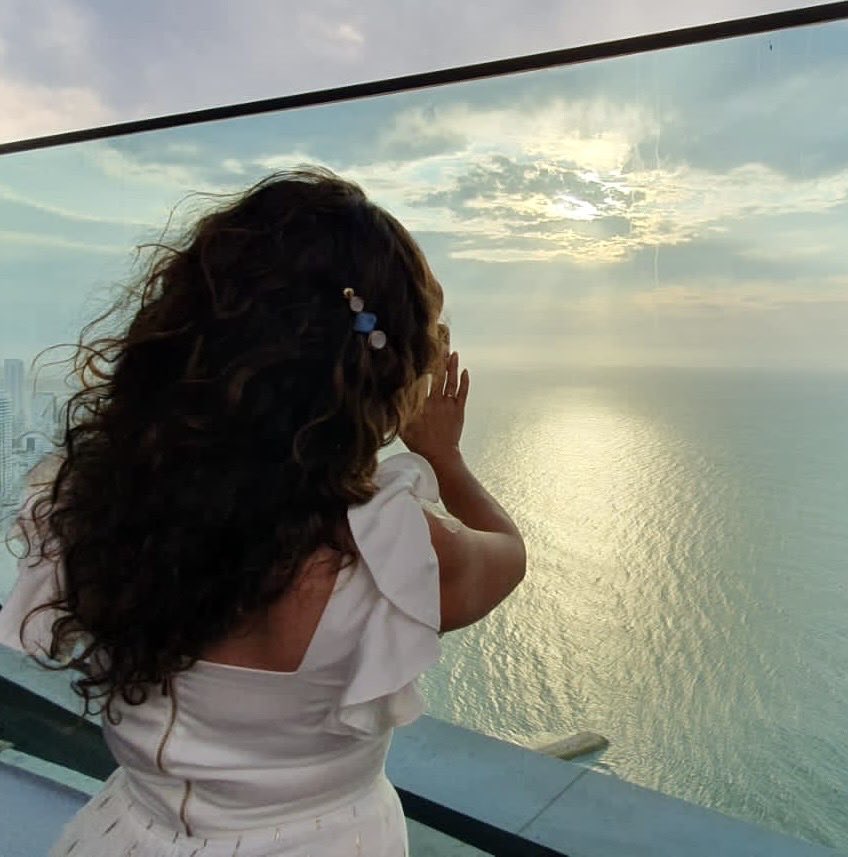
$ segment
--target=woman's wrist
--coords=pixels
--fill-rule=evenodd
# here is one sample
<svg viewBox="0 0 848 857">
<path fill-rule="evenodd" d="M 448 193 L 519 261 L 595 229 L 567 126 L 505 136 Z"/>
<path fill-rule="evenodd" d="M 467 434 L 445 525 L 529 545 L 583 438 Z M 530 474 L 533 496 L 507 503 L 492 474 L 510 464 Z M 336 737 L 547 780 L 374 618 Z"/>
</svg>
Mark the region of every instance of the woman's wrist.
<svg viewBox="0 0 848 857">
<path fill-rule="evenodd" d="M 423 455 L 437 475 L 442 471 L 448 471 L 465 466 L 465 464 L 459 445 L 440 449 L 438 453 L 428 453 Z"/>
</svg>

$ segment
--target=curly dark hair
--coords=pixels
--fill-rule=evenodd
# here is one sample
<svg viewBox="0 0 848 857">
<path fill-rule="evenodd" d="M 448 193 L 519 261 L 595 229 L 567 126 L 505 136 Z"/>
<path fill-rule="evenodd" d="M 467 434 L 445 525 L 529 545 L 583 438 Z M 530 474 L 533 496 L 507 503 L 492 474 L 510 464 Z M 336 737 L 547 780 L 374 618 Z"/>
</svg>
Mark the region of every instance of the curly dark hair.
<svg viewBox="0 0 848 857">
<path fill-rule="evenodd" d="M 68 401 L 56 474 L 32 506 L 29 533 L 40 532 L 40 558 L 63 562 L 66 585 L 57 599 L 32 609 L 21 628 L 40 610 L 57 609 L 46 668 L 86 672 L 71 685 L 85 703 L 84 714 L 103 712 L 112 720 L 111 705 L 119 692 L 127 704 L 144 703 L 150 685 L 167 684 L 171 675 L 194 665 L 208 645 L 224 639 L 250 615 L 259 615 L 290 588 L 306 560 L 325 544 L 349 558 L 355 553 L 345 514 L 350 505 L 365 502 L 377 491 L 372 479 L 379 449 L 391 442 L 416 411 L 422 381 L 440 357 L 438 322 L 443 294 L 418 245 L 396 219 L 367 199 L 360 187 L 318 167 L 273 174 L 226 205 L 202 216 L 177 243 L 154 245 L 151 263 L 114 306 L 84 327 L 76 345 L 72 370 L 82 387 Z M 349 286 L 362 297 L 388 338 L 384 348 L 375 351 L 352 326 L 353 316 L 342 291 Z M 85 341 L 92 328 L 122 308 L 132 315 L 123 333 Z"/>
</svg>

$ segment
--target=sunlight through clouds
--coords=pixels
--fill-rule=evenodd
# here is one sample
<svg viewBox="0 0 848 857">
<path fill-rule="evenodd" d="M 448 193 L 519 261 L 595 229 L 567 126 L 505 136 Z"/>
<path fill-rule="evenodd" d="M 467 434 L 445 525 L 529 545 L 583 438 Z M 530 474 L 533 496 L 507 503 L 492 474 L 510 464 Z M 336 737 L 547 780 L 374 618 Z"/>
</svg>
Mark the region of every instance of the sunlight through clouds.
<svg viewBox="0 0 848 857">
<path fill-rule="evenodd" d="M 401 113 L 379 140 L 382 150 L 407 152 L 407 158 L 348 168 L 350 173 L 389 196 L 418 230 L 450 228 L 459 239 L 455 257 L 483 261 L 538 261 L 565 257 L 581 263 L 612 263 L 641 248 L 690 242 L 737 219 L 820 212 L 841 204 L 848 194 L 848 170 L 813 178 L 791 177 L 755 161 L 719 173 L 667 158 L 654 168 L 639 162 L 638 151 L 653 147 L 657 129 L 646 113 L 632 107 L 619 109 L 605 100 L 569 104 L 559 98 L 545 108 L 474 109 L 465 103 L 428 116 L 421 110 Z M 440 150 L 413 158 L 409 154 L 421 150 Z"/>
<path fill-rule="evenodd" d="M 809 178 L 790 177 L 763 164 L 749 163 L 721 173 L 682 164 L 640 169 L 618 168 L 605 172 L 592 157 L 599 150 L 590 143 L 581 155 L 575 138 L 566 145 L 576 157 L 564 161 L 556 151 L 543 152 L 536 137 L 534 157 L 478 152 L 476 146 L 412 159 L 357 165 L 339 161 L 331 165 L 375 194 L 415 231 L 450 231 L 456 238 L 455 258 L 510 262 L 566 259 L 586 264 L 615 263 L 641 248 L 671 246 L 730 230 L 733 221 L 828 211 L 848 200 L 848 168 L 832 175 Z M 266 156 L 251 162 L 228 157 L 220 163 L 220 175 L 189 162 L 169 162 L 167 151 L 155 159 L 138 159 L 130 153 L 103 145 L 91 154 L 103 176 L 145 185 L 235 191 L 261 173 L 319 161 L 318 155 L 305 149 Z M 625 163 L 642 141 L 634 140 L 621 158 Z M 510 113 L 509 122 L 521 127 L 521 113 Z M 522 138 L 517 136 L 513 145 L 520 151 Z"/>
</svg>

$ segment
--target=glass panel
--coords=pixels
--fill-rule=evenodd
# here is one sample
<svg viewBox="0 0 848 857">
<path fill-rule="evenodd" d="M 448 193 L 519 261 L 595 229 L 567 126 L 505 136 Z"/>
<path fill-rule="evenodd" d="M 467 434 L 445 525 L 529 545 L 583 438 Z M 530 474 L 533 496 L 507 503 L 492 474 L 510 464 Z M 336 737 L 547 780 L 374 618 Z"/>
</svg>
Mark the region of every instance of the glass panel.
<svg viewBox="0 0 848 857">
<path fill-rule="evenodd" d="M 444 659 L 423 681 L 431 713 L 531 747 L 588 729 L 612 741 L 597 763 L 627 780 L 810 840 L 848 848 L 848 709 L 845 560 L 848 551 L 848 349 L 848 284 L 843 256 L 848 190 L 845 25 L 841 23 L 391 96 L 9 156 L 0 160 L 0 260 L 3 288 L 0 340 L 7 363 L 0 418 L 5 513 L 13 509 L 21 474 L 43 453 L 65 391 L 55 368 L 42 370 L 34 391 L 27 367 L 39 348 L 72 340 L 108 297 L 109 284 L 127 275 L 132 245 L 156 237 L 172 208 L 188 190 L 235 190 L 276 168 L 318 161 L 353 179 L 415 231 L 446 291 L 453 338 L 473 376 L 464 451 L 473 467 L 516 516 L 529 544 L 529 574 L 515 595 L 477 626 L 444 638 Z M 192 198 L 177 209 L 177 223 L 203 204 Z"/>
</svg>

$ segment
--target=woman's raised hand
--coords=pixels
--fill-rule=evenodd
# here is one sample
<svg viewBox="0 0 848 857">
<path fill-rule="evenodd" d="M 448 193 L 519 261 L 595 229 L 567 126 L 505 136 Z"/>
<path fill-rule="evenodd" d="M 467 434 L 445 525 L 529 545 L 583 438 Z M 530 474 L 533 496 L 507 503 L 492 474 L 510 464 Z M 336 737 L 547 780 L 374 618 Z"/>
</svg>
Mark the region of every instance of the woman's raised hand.
<svg viewBox="0 0 848 857">
<path fill-rule="evenodd" d="M 421 455 L 431 463 L 445 461 L 460 455 L 459 444 L 464 424 L 465 406 L 468 396 L 470 381 L 467 369 L 459 373 L 459 356 L 457 352 L 450 352 L 443 369 L 432 376 L 430 390 L 423 409 L 402 433 L 401 438 L 411 451 Z"/>
</svg>

